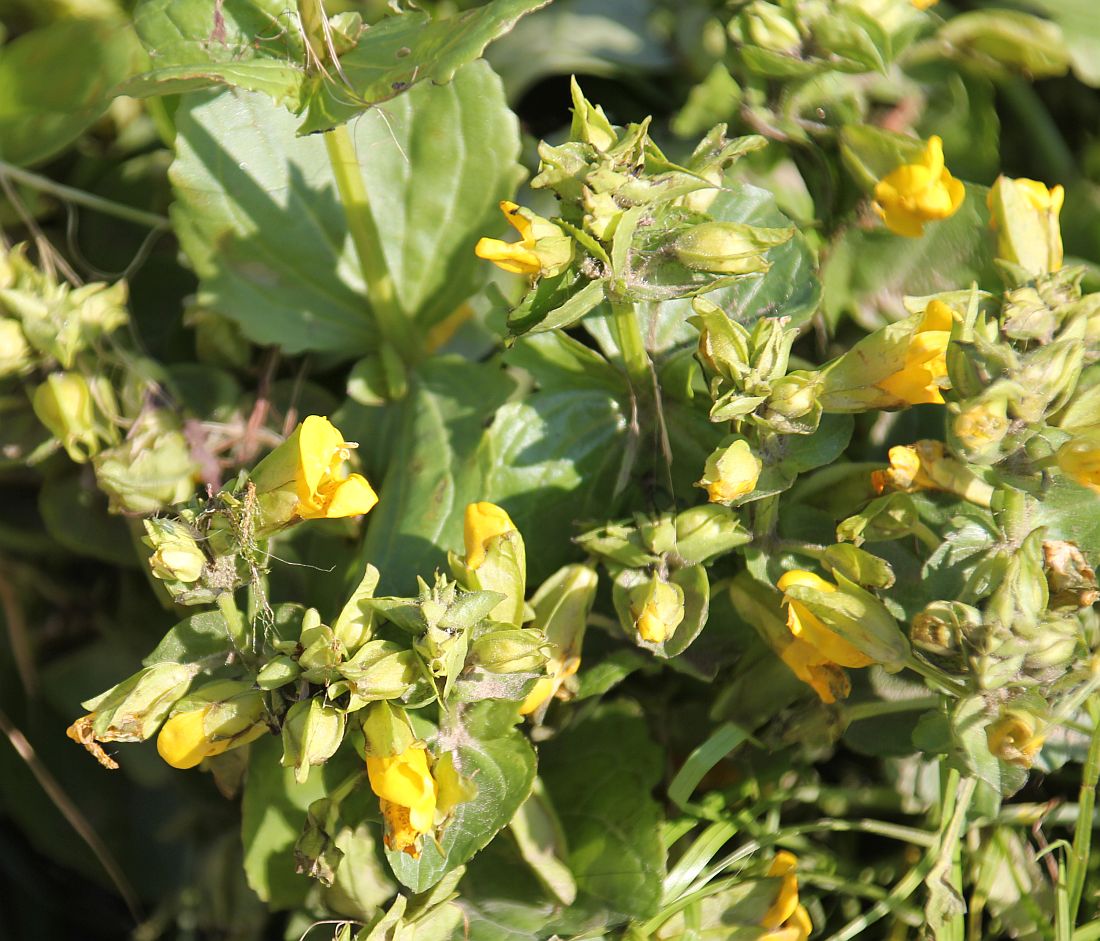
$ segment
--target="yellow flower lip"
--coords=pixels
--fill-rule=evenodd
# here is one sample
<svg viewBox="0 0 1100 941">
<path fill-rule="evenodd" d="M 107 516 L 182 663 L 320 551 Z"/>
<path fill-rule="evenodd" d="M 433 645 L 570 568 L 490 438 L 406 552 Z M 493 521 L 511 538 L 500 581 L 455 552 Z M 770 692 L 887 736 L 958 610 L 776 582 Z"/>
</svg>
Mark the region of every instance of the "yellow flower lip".
<svg viewBox="0 0 1100 941">
<path fill-rule="evenodd" d="M 418 842 L 420 837 L 434 827 L 438 788 L 429 768 L 426 749 L 413 746 L 393 756 L 368 756 L 366 762 L 368 777 L 372 789 L 379 798 L 386 826 L 385 842 L 392 849 L 415 857 L 419 855 Z"/>
<path fill-rule="evenodd" d="M 877 382 L 876 386 L 909 405 L 944 403 L 940 383 L 947 378 L 946 355 L 950 340 L 953 317 L 951 309 L 937 298 L 929 302 L 921 320 L 909 341 L 902 368 Z"/>
<path fill-rule="evenodd" d="M 1070 440 L 1060 447 L 1056 455 L 1056 459 L 1060 469 L 1078 483 L 1100 493 L 1100 439 L 1084 437 Z"/>
<path fill-rule="evenodd" d="M 788 607 L 788 628 L 795 639 L 805 643 L 820 652 L 824 660 L 843 667 L 860 668 L 871 665 L 874 660 L 831 630 L 803 603 L 785 597 L 784 602 Z M 836 585 L 811 572 L 800 570 L 791 570 L 782 575 L 776 585 L 782 592 L 793 586 L 805 587 L 826 593 L 832 593 L 838 590 Z"/>
<path fill-rule="evenodd" d="M 874 206 L 890 231 L 906 237 L 922 237 L 925 222 L 947 219 L 958 210 L 965 198 L 965 189 L 962 183 L 951 176 L 944 164 L 942 139 L 934 134 L 928 141 L 919 163 L 901 165 L 879 181 L 874 190 Z"/>
</svg>

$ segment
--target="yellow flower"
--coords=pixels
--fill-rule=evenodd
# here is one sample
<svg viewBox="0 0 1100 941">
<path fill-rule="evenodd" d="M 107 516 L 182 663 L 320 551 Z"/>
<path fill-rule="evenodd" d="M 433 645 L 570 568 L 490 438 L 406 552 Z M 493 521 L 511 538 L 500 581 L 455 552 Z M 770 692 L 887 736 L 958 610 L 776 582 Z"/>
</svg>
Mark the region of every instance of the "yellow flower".
<svg viewBox="0 0 1100 941">
<path fill-rule="evenodd" d="M 918 163 L 902 165 L 891 172 L 876 185 L 874 193 L 875 207 L 889 229 L 896 234 L 909 237 L 921 237 L 925 223 L 950 217 L 958 210 L 965 197 L 964 185 L 951 176 L 944 164 L 942 139 L 933 135 L 928 141 L 924 152 Z"/>
<path fill-rule="evenodd" d="M 1100 493 L 1100 438 L 1087 438 L 1083 437 L 1074 439 L 1064 444 L 1057 453 L 1057 462 L 1061 470 L 1080 484 Z"/>
<path fill-rule="evenodd" d="M 788 628 L 794 637 L 809 644 L 829 661 L 844 667 L 860 668 L 871 665 L 874 661 L 864 653 L 832 631 L 802 603 L 785 597 L 784 602 L 788 607 Z M 837 591 L 837 586 L 808 571 L 794 570 L 785 573 L 777 582 L 777 587 L 784 592 L 793 585 L 809 587 L 822 592 L 832 593 Z"/>
<path fill-rule="evenodd" d="M 355 445 L 345 442 L 339 430 L 325 417 L 313 415 L 306 418 L 285 442 L 269 454 L 250 475 L 270 525 L 282 525 L 296 518 L 306 520 L 356 516 L 369 512 L 377 502 L 378 496 L 365 478 L 358 474 L 341 477 L 341 468 Z"/>
<path fill-rule="evenodd" d="M 953 319 L 951 309 L 937 298 L 929 303 L 920 322 L 908 341 L 903 368 L 876 382 L 877 387 L 910 405 L 944 402 L 939 381 L 947 377 L 946 353 L 949 344 Z"/>
<path fill-rule="evenodd" d="M 520 715 L 526 716 L 535 712 L 555 695 L 567 678 L 575 674 L 579 668 L 581 659 L 578 655 L 569 658 L 563 663 L 553 658 L 547 663 L 547 676 L 539 679 L 526 697 L 519 710 Z"/>
<path fill-rule="evenodd" d="M 938 0 L 910 0 L 912 6 L 921 11 L 927 10 L 938 3 Z"/>
<path fill-rule="evenodd" d="M 843 668 L 831 661 L 810 644 L 804 641 L 792 638 L 790 642 L 781 650 L 780 657 L 784 663 L 795 675 L 798 679 L 810 686 L 824 703 L 831 704 L 838 700 L 847 698 L 851 690 L 851 684 Z"/>
<path fill-rule="evenodd" d="M 709 502 L 727 505 L 754 490 L 762 469 L 762 462 L 752 451 L 747 441 L 737 440 L 726 448 L 717 449 L 707 460 L 702 479 L 695 484 L 707 491 Z"/>
<path fill-rule="evenodd" d="M 779 851 L 766 874 L 772 878 L 778 877 L 782 880 L 778 895 L 759 924 L 769 932 L 765 937 L 770 941 L 805 941 L 812 930 L 812 923 L 804 906 L 800 904 L 796 872 L 797 858 L 791 852 Z"/>
<path fill-rule="evenodd" d="M 677 628 L 685 616 L 683 588 L 673 582 L 666 582 L 655 574 L 649 581 L 636 586 L 630 592 L 630 614 L 634 621 L 634 626 L 643 641 L 655 644 L 663 643 Z"/>
<path fill-rule="evenodd" d="M 466 554 L 466 565 L 472 570 L 476 570 L 484 563 L 492 540 L 515 531 L 516 527 L 505 510 L 489 501 L 467 504 L 464 519 L 464 539 Z"/>
<path fill-rule="evenodd" d="M 520 236 L 520 242 L 510 243 L 491 238 L 481 238 L 475 246 L 475 254 L 482 259 L 490 261 L 507 272 L 535 277 L 542 275 L 550 276 L 560 273 L 573 260 L 572 240 L 555 224 L 508 200 L 500 202 L 500 208 L 508 222 L 516 229 Z"/>
<path fill-rule="evenodd" d="M 367 756 L 366 763 L 371 788 L 379 798 L 385 826 L 385 844 L 392 850 L 405 853 L 415 858 L 419 856 L 419 838 L 434 828 L 438 790 L 428 766 L 426 749 L 413 746 L 396 755 L 380 757 Z"/>
<path fill-rule="evenodd" d="M 1010 711 L 985 729 L 990 752 L 995 756 L 1009 763 L 1029 769 L 1044 745 L 1044 736 L 1038 731 L 1033 717 L 1021 712 Z"/>
<path fill-rule="evenodd" d="M 222 723 L 214 730 L 207 729 L 208 720 L 213 704 L 200 708 L 178 713 L 170 717 L 164 724 L 157 738 L 157 750 L 163 760 L 174 768 L 184 770 L 194 767 L 206 758 L 220 755 L 228 750 L 251 742 L 267 732 L 267 726 L 262 722 L 249 721 L 245 716 Z"/>
<path fill-rule="evenodd" d="M 894 446 L 889 451 L 890 466 L 887 470 L 871 472 L 872 487 L 881 494 L 888 489 L 909 492 L 924 490 L 940 490 L 952 493 L 976 504 L 989 507 L 994 489 L 975 474 L 963 463 L 947 456 L 942 441 L 924 440 L 909 446 Z"/>
</svg>

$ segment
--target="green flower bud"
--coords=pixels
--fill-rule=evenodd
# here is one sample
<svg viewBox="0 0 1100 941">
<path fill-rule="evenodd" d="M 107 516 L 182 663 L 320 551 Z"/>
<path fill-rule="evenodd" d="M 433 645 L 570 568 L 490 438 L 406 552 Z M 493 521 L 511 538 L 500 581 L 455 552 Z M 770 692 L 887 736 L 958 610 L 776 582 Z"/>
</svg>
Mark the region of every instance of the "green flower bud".
<svg viewBox="0 0 1100 941">
<path fill-rule="evenodd" d="M 402 754 L 412 747 L 416 739 L 404 710 L 391 706 L 385 701 L 378 701 L 367 707 L 363 712 L 362 724 L 365 740 L 365 752 L 367 757 L 383 758 Z"/>
<path fill-rule="evenodd" d="M 150 409 L 143 413 L 121 444 L 97 455 L 95 465 L 98 484 L 109 496 L 112 509 L 134 513 L 153 513 L 172 505 L 187 501 L 193 496 L 200 469 L 191 454 L 190 446 L 180 430 L 177 417 L 164 409 Z"/>
<path fill-rule="evenodd" d="M 731 38 L 742 44 L 752 44 L 772 52 L 794 56 L 801 50 L 802 38 L 796 25 L 781 8 L 765 0 L 753 0 L 730 25 Z"/>
<path fill-rule="evenodd" d="M 794 228 L 762 228 L 734 222 L 705 222 L 687 229 L 673 240 L 672 249 L 679 262 L 690 269 L 722 274 L 746 274 L 768 270 L 770 264 L 764 256 L 764 252 L 789 240 L 794 234 Z"/>
<path fill-rule="evenodd" d="M 9 319 L 0 319 L 0 379 L 19 374 L 30 368 L 33 363 L 33 353 L 25 337 L 19 322 Z"/>
<path fill-rule="evenodd" d="M 396 643 L 380 640 L 373 640 L 365 643 L 352 658 L 339 666 L 340 674 L 349 682 L 351 690 L 361 703 L 400 698 L 422 677 L 419 662 L 414 652 Z"/>
<path fill-rule="evenodd" d="M 1042 530 L 1034 530 L 1024 541 L 1018 550 L 1008 559 L 1003 578 L 985 606 L 984 617 L 987 623 L 998 625 L 1018 635 L 1031 632 L 1038 624 L 1040 616 L 1047 606 L 1048 598 L 1047 583 L 1042 564 Z"/>
<path fill-rule="evenodd" d="M 675 517 L 676 537 L 676 553 L 685 564 L 691 565 L 703 563 L 728 552 L 751 541 L 752 536 L 742 525 L 737 515 L 732 509 L 716 504 L 709 503 L 684 511 Z"/>
<path fill-rule="evenodd" d="M 538 669 L 547 662 L 547 655 L 543 652 L 547 641 L 541 631 L 522 628 L 491 628 L 484 631 L 473 641 L 470 651 L 472 660 L 486 670 L 499 673 L 531 672 Z"/>
<path fill-rule="evenodd" d="M 464 536 L 466 554 L 464 560 L 452 559 L 452 566 L 465 587 L 473 591 L 481 590 L 497 592 L 504 597 L 490 614 L 494 620 L 517 627 L 523 623 L 526 576 L 526 563 L 524 541 L 508 514 L 500 507 L 488 502 L 470 503 L 465 511 Z"/>
<path fill-rule="evenodd" d="M 696 298 L 691 302 L 695 315 L 687 319 L 699 330 L 698 359 L 709 372 L 739 384 L 749 370 L 749 348 L 750 334 L 743 326 L 732 320 L 717 306 L 704 298 Z"/>
<path fill-rule="evenodd" d="M 110 444 L 118 438 L 112 422 L 117 411 L 113 393 L 107 381 L 97 377 L 90 382 L 78 373 L 53 373 L 33 392 L 32 405 L 36 416 L 60 442 L 75 463 L 84 463 L 97 453 L 103 444 Z"/>
<path fill-rule="evenodd" d="M 929 604 L 912 619 L 909 636 L 913 645 L 927 653 L 942 657 L 956 655 L 961 649 L 961 640 L 964 635 L 980 628 L 982 624 L 981 614 L 977 609 L 957 601 L 936 601 Z"/>
<path fill-rule="evenodd" d="M 115 741 L 133 742 L 146 740 L 155 732 L 173 707 L 186 693 L 199 669 L 197 665 L 163 662 L 147 667 L 101 695 L 81 704 L 93 714 L 93 727 L 96 739 L 102 742 Z"/>
<path fill-rule="evenodd" d="M 1044 344 L 1049 343 L 1053 338 L 1059 319 L 1034 286 L 1027 285 L 1005 292 L 1002 314 L 1003 333 L 1010 338 L 1026 342 L 1037 341 Z"/>
<path fill-rule="evenodd" d="M 859 546 L 866 542 L 891 541 L 909 536 L 920 522 L 916 508 L 910 495 L 903 492 L 893 492 L 873 500 L 860 512 L 842 521 L 836 528 L 837 540 L 849 542 Z"/>
<path fill-rule="evenodd" d="M 153 576 L 163 581 L 179 583 L 177 587 L 182 590 L 187 585 L 199 580 L 207 563 L 207 557 L 198 544 L 193 530 L 182 521 L 160 518 L 142 520 L 147 535 L 142 539 L 143 543 L 154 550 L 148 562 Z"/>
<path fill-rule="evenodd" d="M 573 141 L 581 141 L 592 146 L 598 151 L 607 151 L 615 145 L 618 139 L 614 129 L 600 106 L 594 105 L 585 98 L 575 77 L 571 77 L 570 87 L 573 106 L 573 115 L 570 136 Z"/>
<path fill-rule="evenodd" d="M 319 624 L 303 629 L 299 644 L 304 648 L 298 659 L 304 678 L 311 682 L 322 683 L 330 682 L 334 678 L 337 666 L 344 658 L 346 651 L 329 626 Z"/>
<path fill-rule="evenodd" d="M 279 655 L 267 662 L 257 675 L 257 685 L 261 689 L 267 691 L 279 688 L 298 679 L 301 674 L 301 670 L 297 662 L 287 655 Z"/>
<path fill-rule="evenodd" d="M 296 781 L 300 784 L 305 783 L 311 767 L 324 764 L 336 751 L 343 740 L 346 718 L 344 713 L 332 706 L 323 703 L 319 696 L 308 700 L 300 701 L 291 706 L 284 720 L 282 729 L 283 751 L 281 762 L 283 767 L 294 768 Z"/>
<path fill-rule="evenodd" d="M 799 371 L 780 378 L 771 384 L 771 390 L 762 418 L 778 432 L 788 434 L 808 434 L 817 430 L 823 409 L 820 398 L 823 387 L 822 373 Z"/>
<path fill-rule="evenodd" d="M 823 564 L 832 572 L 839 572 L 859 585 L 887 590 L 894 585 L 896 578 L 891 566 L 884 560 L 849 544 L 837 544 L 827 548 L 822 559 Z"/>
<path fill-rule="evenodd" d="M 610 523 L 605 526 L 588 532 L 575 538 L 575 542 L 586 552 L 603 557 L 621 566 L 629 568 L 643 568 L 657 563 L 659 559 L 643 543 L 639 532 L 635 527 L 617 523 Z"/>
<path fill-rule="evenodd" d="M 1040 620 L 1035 636 L 1030 639 L 1023 667 L 1034 673 L 1046 673 L 1050 671 L 1059 671 L 1072 665 L 1076 659 L 1078 648 L 1082 641 L 1080 625 L 1076 617 L 1069 614 L 1060 615 L 1049 613 Z"/>
<path fill-rule="evenodd" d="M 1035 351 L 1027 356 L 1020 368 L 1012 376 L 1023 394 L 1013 400 L 1012 407 L 1015 417 L 1027 423 L 1039 423 L 1049 414 L 1056 412 L 1064 406 L 1075 389 L 1084 360 L 1084 343 L 1078 339 L 1067 339 L 1056 341 Z"/>
<path fill-rule="evenodd" d="M 1012 424 L 1007 415 L 1009 395 L 996 393 L 990 393 L 970 402 L 957 404 L 953 403 L 948 407 L 955 416 L 948 422 L 948 442 L 952 450 L 967 461 L 980 464 L 994 464 L 1005 456 L 1001 446 Z"/>
</svg>

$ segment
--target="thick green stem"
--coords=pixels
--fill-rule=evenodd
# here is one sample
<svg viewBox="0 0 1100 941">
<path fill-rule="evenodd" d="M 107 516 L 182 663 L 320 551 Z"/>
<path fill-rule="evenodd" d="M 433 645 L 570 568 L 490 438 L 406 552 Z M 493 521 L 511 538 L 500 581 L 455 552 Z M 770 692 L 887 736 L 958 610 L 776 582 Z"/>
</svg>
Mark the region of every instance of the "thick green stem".
<svg viewBox="0 0 1100 941">
<path fill-rule="evenodd" d="M 965 695 L 967 691 L 964 685 L 939 668 L 930 663 L 915 656 L 911 656 L 906 662 L 906 666 L 919 674 L 942 691 L 957 698 Z"/>
<path fill-rule="evenodd" d="M 913 711 L 923 711 L 937 707 L 941 701 L 939 695 L 909 699 L 877 701 L 846 705 L 843 709 L 843 716 L 850 722 L 891 714 Z"/>
<path fill-rule="evenodd" d="M 360 265 L 377 326 L 384 339 L 398 351 L 406 362 L 416 358 L 418 349 L 411 325 L 398 304 L 393 281 L 381 249 L 381 236 L 372 212 L 368 194 L 350 133 L 346 124 L 324 133 L 324 139 L 338 190 Z"/>
<path fill-rule="evenodd" d="M 631 383 L 637 394 L 649 388 L 652 383 L 648 356 L 634 306 L 631 302 L 612 298 L 611 303 L 615 333 L 623 358 L 625 368 Z"/>
<path fill-rule="evenodd" d="M 1094 699 L 1089 702 L 1089 713 L 1095 723 L 1086 760 L 1082 770 L 1082 781 L 1079 794 L 1079 813 L 1075 824 L 1073 843 L 1067 873 L 1070 926 L 1075 924 L 1082 896 L 1090 851 L 1097 781 L 1100 776 L 1100 702 Z"/>
</svg>

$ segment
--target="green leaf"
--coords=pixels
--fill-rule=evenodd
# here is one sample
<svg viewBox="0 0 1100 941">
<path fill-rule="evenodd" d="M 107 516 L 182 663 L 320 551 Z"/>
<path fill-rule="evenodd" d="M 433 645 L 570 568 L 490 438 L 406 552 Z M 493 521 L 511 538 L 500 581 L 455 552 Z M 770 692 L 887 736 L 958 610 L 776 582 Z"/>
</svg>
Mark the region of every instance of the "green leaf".
<svg viewBox="0 0 1100 941">
<path fill-rule="evenodd" d="M 650 739 L 643 719 L 625 704 L 603 708 L 580 723 L 574 724 L 541 747 L 541 775 L 559 815 L 569 849 L 568 860 L 582 898 L 588 896 L 627 917 L 642 918 L 654 915 L 660 902 L 665 868 L 665 851 L 659 836 L 660 810 L 650 793 L 660 780 L 663 770 L 663 755 Z"/>
<path fill-rule="evenodd" d="M 170 173 L 176 196 L 173 217 L 182 246 L 200 278 L 200 301 L 233 320 L 256 342 L 279 344 L 288 354 L 318 349 L 355 357 L 377 345 L 359 267 L 336 190 L 324 142 L 318 137 L 295 139 L 292 117 L 259 94 L 232 91 L 186 96 L 177 114 L 177 156 Z M 516 119 L 506 106 L 498 78 L 482 63 L 473 63 L 445 87 L 420 86 L 382 110 L 371 111 L 354 124 L 353 135 L 375 217 L 386 222 L 383 252 L 400 308 L 425 328 L 443 319 L 476 290 L 488 273 L 472 252 L 478 237 L 501 227 L 497 203 L 512 194 L 520 176 Z"/>
<path fill-rule="evenodd" d="M 108 109 L 115 85 L 137 68 L 144 56 L 128 22 L 90 19 L 59 19 L 52 24 L 30 31 L 0 48 L 0 159 L 22 166 L 37 165 L 65 149 Z"/>
<path fill-rule="evenodd" d="M 1045 15 L 1061 26 L 1074 73 L 1081 81 L 1094 87 L 1100 87 L 1100 25 L 1093 0 L 1024 0 L 1024 4 Z"/>
<path fill-rule="evenodd" d="M 526 738 L 512 726 L 519 716 L 514 704 L 480 703 L 461 713 L 452 714 L 453 725 L 440 730 L 440 747 L 455 754 L 458 771 L 476 784 L 477 794 L 472 800 L 459 804 L 440 841 L 442 850 L 429 840 L 424 841 L 420 856 L 415 860 L 406 854 L 387 851 L 387 857 L 396 877 L 413 892 L 422 892 L 434 885 L 449 872 L 468 860 L 491 840 L 509 821 L 530 792 L 535 777 L 536 757 Z"/>
<path fill-rule="evenodd" d="M 455 358 L 439 358 L 423 363 L 402 406 L 404 418 L 399 435 L 390 447 L 389 469 L 379 489 L 380 503 L 371 515 L 361 563 L 373 562 L 382 573 L 378 594 L 415 593 L 416 574 L 430 575 L 432 568 L 445 565 L 447 549 L 461 548 L 463 516 L 467 503 L 492 498 L 482 483 L 482 471 L 477 453 L 485 422 L 512 393 L 515 385 L 504 373 Z"/>
<path fill-rule="evenodd" d="M 308 806 L 326 794 L 321 773 L 314 772 L 302 785 L 294 781 L 294 768 L 281 768 L 282 744 L 277 736 L 265 736 L 251 745 L 248 770 L 241 808 L 245 874 L 249 885 L 270 908 L 277 910 L 295 907 L 303 902 L 312 884 L 310 877 L 295 872 L 294 845 L 305 822 Z"/>
<path fill-rule="evenodd" d="M 125 83 L 118 92 L 136 97 L 181 93 L 223 84 L 267 94 L 276 101 L 296 108 L 304 75 L 304 47 L 291 6 L 280 0 L 224 0 L 214 5 L 183 0 L 140 0 L 133 13 L 134 26 L 155 67 Z"/>
<path fill-rule="evenodd" d="M 1093 562 L 1100 561 L 1100 499 L 1095 492 L 1061 475 L 1045 493 L 1038 505 L 1035 525 L 1048 527 L 1046 539 L 1058 539 L 1076 542 Z"/>
<path fill-rule="evenodd" d="M 350 120 L 378 103 L 391 100 L 414 84 L 428 79 L 437 84 L 450 82 L 460 67 L 478 58 L 489 43 L 510 30 L 520 17 L 545 5 L 550 0 L 494 0 L 485 5 L 466 11 L 452 18 L 432 20 L 426 13 L 416 12 L 387 17 L 365 31 L 354 48 L 340 57 L 339 80 L 319 74 L 312 75 L 304 85 L 301 104 L 306 116 L 299 131 L 303 134 L 326 130 Z"/>
<path fill-rule="evenodd" d="M 521 534 L 537 534 L 541 551 L 528 554 L 528 579 L 534 585 L 577 554 L 571 544 L 578 520 L 605 519 L 612 511 L 612 496 L 625 445 L 626 421 L 619 403 L 610 393 L 594 389 L 542 390 L 521 401 L 508 403 L 499 410 L 481 445 L 479 458 L 484 475 L 484 497 L 505 507 Z"/>
<path fill-rule="evenodd" d="M 148 666 L 162 662 L 192 663 L 210 658 L 225 658 L 230 648 L 230 641 L 225 620 L 219 611 L 205 611 L 188 617 L 170 629 L 155 648 L 143 661 L 143 665 Z"/>
</svg>

